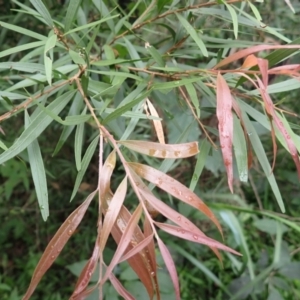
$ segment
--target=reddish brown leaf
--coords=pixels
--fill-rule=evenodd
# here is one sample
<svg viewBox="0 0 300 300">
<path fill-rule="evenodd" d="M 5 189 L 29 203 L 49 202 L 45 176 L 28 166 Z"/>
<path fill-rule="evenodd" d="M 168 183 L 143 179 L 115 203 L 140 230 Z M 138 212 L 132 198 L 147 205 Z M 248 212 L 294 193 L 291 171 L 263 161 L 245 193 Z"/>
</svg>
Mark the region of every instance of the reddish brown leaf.
<svg viewBox="0 0 300 300">
<path fill-rule="evenodd" d="M 132 239 L 133 234 L 139 220 L 142 212 L 142 208 L 140 204 L 134 212 L 131 217 L 124 231 L 120 241 L 112 259 L 109 265 L 106 270 L 105 274 L 101 282 L 101 284 L 105 284 L 104 283 L 108 278 L 112 272 L 114 268 L 119 262 L 121 257 L 127 248 Z"/>
<path fill-rule="evenodd" d="M 216 109 L 218 121 L 219 136 L 220 142 L 224 163 L 226 169 L 228 180 L 228 186 L 233 194 L 233 164 L 232 151 L 233 129 L 232 102 L 232 96 L 229 88 L 226 82 L 220 73 L 218 73 L 217 80 L 217 109 Z"/>
<path fill-rule="evenodd" d="M 160 251 L 164 260 L 166 266 L 170 275 L 174 288 L 175 292 L 176 300 L 180 300 L 180 294 L 179 281 L 177 273 L 175 264 L 169 251 L 165 244 L 163 243 L 161 239 L 157 236 L 157 240 Z"/>
<path fill-rule="evenodd" d="M 227 57 L 219 62 L 213 69 L 217 69 L 222 67 L 233 62 L 237 61 L 242 58 L 246 57 L 254 53 L 267 50 L 278 49 L 299 49 L 300 45 L 258 45 L 256 46 L 250 47 L 239 51 Z"/>
<path fill-rule="evenodd" d="M 152 235 L 151 235 L 147 237 L 142 241 L 135 246 L 129 251 L 121 257 L 119 263 L 127 260 L 138 253 L 140 253 L 145 247 L 149 245 L 149 244 L 153 239 L 153 232 Z"/>
<path fill-rule="evenodd" d="M 160 171 L 149 166 L 137 163 L 127 163 L 133 170 L 137 174 L 143 178 L 151 182 L 175 197 L 188 204 L 194 207 L 203 213 L 211 220 L 212 220 L 222 234 L 222 229 L 217 219 L 212 212 L 200 198 L 189 189 L 185 186 L 176 180 Z"/>
<path fill-rule="evenodd" d="M 156 225 L 163 230 L 171 234 L 180 238 L 188 240 L 194 242 L 206 245 L 210 247 L 217 248 L 237 255 L 241 255 L 241 254 L 234 250 L 226 246 L 221 243 L 206 236 L 196 234 L 190 231 L 184 230 L 181 228 L 177 226 L 169 224 L 163 223 L 155 222 Z"/>
<path fill-rule="evenodd" d="M 73 300 L 78 299 L 79 296 L 80 298 L 80 294 L 84 291 L 87 286 L 96 267 L 100 253 L 100 235 L 99 233 L 95 243 L 94 249 L 92 255 L 83 269 L 78 279 L 73 293 L 70 299 L 70 300 L 75 299 Z"/>
<path fill-rule="evenodd" d="M 27 291 L 23 298 L 23 300 L 29 299 L 42 277 L 45 273 L 50 267 L 58 256 L 65 245 L 76 229 L 80 223 L 86 211 L 95 195 L 97 191 L 93 191 L 86 199 L 65 221 L 58 230 L 54 236 L 49 243 L 41 257 L 39 262 L 36 267 L 29 286 Z"/>
<path fill-rule="evenodd" d="M 121 208 L 125 199 L 127 188 L 127 175 L 120 184 L 111 200 L 106 202 L 107 209 L 106 210 L 102 228 L 101 231 L 101 236 L 100 247 L 101 251 L 103 251 L 105 247 L 108 238 L 111 232 L 111 230 L 114 225 L 114 224 L 118 217 Z M 103 200 L 102 203 L 104 202 Z"/>
<path fill-rule="evenodd" d="M 114 275 L 112 272 L 109 278 L 112 284 L 116 290 L 119 294 L 120 295 L 126 300 L 135 300 L 135 299 L 123 286 L 119 281 Z"/>
<path fill-rule="evenodd" d="M 121 141 L 117 142 L 128 148 L 140 153 L 154 157 L 161 158 L 171 158 L 176 159 L 190 157 L 195 155 L 199 152 L 198 147 L 198 143 L 194 142 L 178 144 L 163 144 L 152 142 L 136 140 L 128 140 L 126 141 Z"/>
</svg>

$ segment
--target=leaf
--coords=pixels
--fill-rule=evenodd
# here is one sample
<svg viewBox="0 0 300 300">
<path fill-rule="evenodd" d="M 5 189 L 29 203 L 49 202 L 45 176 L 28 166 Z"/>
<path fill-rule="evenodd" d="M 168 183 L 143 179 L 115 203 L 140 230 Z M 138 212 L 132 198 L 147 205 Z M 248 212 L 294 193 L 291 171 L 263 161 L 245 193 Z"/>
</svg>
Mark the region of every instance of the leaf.
<svg viewBox="0 0 300 300">
<path fill-rule="evenodd" d="M 44 56 L 45 72 L 47 80 L 50 86 L 51 86 L 52 82 L 52 73 L 53 55 L 53 48 L 55 47 L 57 40 L 57 35 L 53 34 L 53 32 L 52 31 L 52 35 L 50 35 L 46 42 L 44 52 Z M 49 51 L 49 57 L 47 54 Z"/>
<path fill-rule="evenodd" d="M 8 55 L 12 55 L 12 54 L 21 52 L 22 51 L 34 48 L 45 45 L 45 41 L 36 41 L 38 42 L 33 42 L 25 44 L 11 48 L 8 49 L 0 52 L 0 58 L 4 57 Z"/>
<path fill-rule="evenodd" d="M 260 45 L 249 47 L 249 48 L 238 51 L 222 60 L 216 65 L 212 68 L 214 69 L 218 69 L 233 62 L 237 61 L 242 58 L 246 57 L 251 54 L 258 52 L 267 50 L 280 49 L 299 49 L 300 45 L 295 45 L 289 44 L 287 45 Z"/>
<path fill-rule="evenodd" d="M 121 257 L 127 248 L 132 238 L 132 236 L 140 218 L 142 211 L 142 206 L 138 205 L 131 217 L 125 229 L 117 248 L 111 261 L 109 266 L 107 268 L 104 276 L 102 279 L 101 283 L 103 284 L 108 278 L 112 272 L 115 266 L 118 264 Z"/>
<path fill-rule="evenodd" d="M 226 82 L 220 73 L 218 73 L 217 80 L 217 117 L 219 122 L 218 126 L 219 132 L 220 144 L 228 179 L 228 186 L 233 194 L 233 164 L 232 153 L 233 131 L 233 127 L 232 104 L 232 96 L 229 88 Z"/>
<path fill-rule="evenodd" d="M 0 21 L 0 26 L 1 26 L 8 29 L 13 30 L 13 31 L 21 33 L 22 35 L 26 35 L 39 40 L 43 41 L 47 39 L 47 37 L 43 35 L 39 34 L 35 32 L 24 28 L 25 27 L 20 27 L 15 25 Z M 20 64 L 20 62 L 18 62 L 14 64 Z"/>
<path fill-rule="evenodd" d="M 41 111 L 31 122 L 29 126 L 23 132 L 20 136 L 8 150 L 4 152 L 0 155 L 0 164 L 1 164 L 13 157 L 17 155 L 22 151 L 42 133 L 53 120 L 52 118 L 48 116 L 45 112 Z M 55 114 L 59 114 L 61 110 L 65 107 L 74 95 L 76 91 L 72 90 L 63 94 L 48 105 L 47 108 Z"/>
<path fill-rule="evenodd" d="M 74 17 L 75 17 L 81 2 L 81 0 L 71 0 L 73 1 L 69 1 L 69 3 L 67 11 L 64 22 L 64 31 L 66 31 L 67 32 L 70 28 L 72 24 Z"/>
<path fill-rule="evenodd" d="M 102 121 L 103 126 L 104 125 L 115 119 L 131 109 L 134 106 L 142 101 L 150 94 L 151 90 L 148 90 L 143 93 L 135 99 L 132 101 L 121 106 L 117 108 Z"/>
<path fill-rule="evenodd" d="M 77 171 L 80 171 L 81 167 L 81 159 L 83 143 L 84 135 L 84 127 L 85 123 L 79 123 L 81 124 L 77 125 L 75 134 L 74 147 L 75 160 Z M 86 111 L 86 107 L 85 107 L 82 113 L 82 115 L 85 115 Z"/>
<path fill-rule="evenodd" d="M 193 84 L 191 83 L 187 83 L 185 86 L 186 89 L 193 104 L 196 110 L 197 117 L 200 118 L 200 112 L 199 101 L 196 90 Z"/>
<path fill-rule="evenodd" d="M 161 144 L 165 144 L 164 132 L 163 129 L 162 121 L 160 120 L 153 120 L 153 123 L 156 133 L 158 139 Z M 146 100 L 146 103 L 149 110 L 151 116 L 153 116 L 159 118 L 159 116 L 154 106 L 149 99 L 148 97 Z M 146 105 L 145 104 L 145 108 L 147 115 L 149 115 L 146 109 Z"/>
<path fill-rule="evenodd" d="M 165 62 L 162 56 L 158 50 L 152 45 L 150 45 L 147 41 L 145 44 L 145 47 L 147 51 L 152 57 L 159 67 L 163 67 L 165 66 Z"/>
<path fill-rule="evenodd" d="M 234 9 L 231 5 L 226 3 L 226 1 L 222 1 L 224 5 L 225 5 L 229 12 L 231 16 L 233 25 L 235 40 L 236 39 L 238 38 L 238 26 L 239 24 L 237 15 Z"/>
<path fill-rule="evenodd" d="M 91 279 L 92 275 L 94 272 L 97 265 L 100 253 L 100 246 L 99 248 L 100 242 L 100 233 L 99 231 L 94 247 L 92 255 L 82 270 L 78 279 L 72 295 L 69 299 L 72 299 L 80 295 L 84 290 L 87 286 Z"/>
<path fill-rule="evenodd" d="M 44 221 L 46 221 L 49 215 L 49 211 L 48 194 L 46 177 L 44 165 L 38 141 L 36 140 L 29 144 L 27 148 L 30 167 L 32 176 L 39 205 L 40 210 Z M 31 122 L 30 117 L 25 109 L 25 130 Z"/>
<path fill-rule="evenodd" d="M 234 129 L 233 140 L 234 152 L 236 160 L 240 181 L 245 182 L 249 181 L 248 180 L 248 165 L 247 146 L 243 130 L 240 123 L 240 122 L 236 116 L 234 115 L 233 119 L 234 123 Z"/>
<path fill-rule="evenodd" d="M 228 252 L 233 253 L 236 255 L 241 255 L 241 254 L 234 250 L 224 245 L 219 242 L 208 237 L 203 235 L 199 235 L 187 230 L 183 230 L 179 227 L 174 225 L 163 223 L 158 222 L 154 222 L 156 226 L 168 233 L 178 237 L 182 239 L 184 239 L 198 243 L 200 243 L 208 246 L 212 248 L 217 248 Z"/>
<path fill-rule="evenodd" d="M 73 33 L 79 31 L 84 31 L 82 30 L 86 29 L 90 27 L 93 27 L 104 22 L 106 22 L 111 19 L 113 19 L 117 17 L 119 17 L 119 15 L 113 15 L 115 16 L 110 16 L 105 18 L 101 18 L 100 20 L 87 24 L 80 26 L 79 26 L 68 31 L 64 33 L 64 36 L 69 35 L 71 33 Z"/>
<path fill-rule="evenodd" d="M 206 47 L 204 43 L 199 37 L 197 32 L 196 31 L 186 19 L 179 14 L 176 14 L 176 15 L 180 22 L 181 23 L 188 33 L 196 43 L 201 51 L 203 55 L 203 56 L 208 57 L 208 53 Z"/>
<path fill-rule="evenodd" d="M 207 157 L 211 148 L 211 144 L 206 140 L 208 139 L 204 139 L 201 144 L 200 147 L 200 149 L 197 157 L 197 161 L 195 166 L 194 171 L 190 184 L 189 189 L 192 191 L 194 191 L 196 184 L 197 184 L 204 167 L 206 162 Z"/>
<path fill-rule="evenodd" d="M 174 159 L 190 157 L 195 155 L 199 152 L 198 147 L 198 143 L 194 142 L 179 144 L 164 144 L 152 142 L 135 140 L 129 140 L 125 141 L 119 141 L 118 143 L 123 145 L 128 148 L 134 151 L 147 155 L 160 158 L 172 158 Z"/>
<path fill-rule="evenodd" d="M 126 194 L 127 190 L 127 177 L 125 177 L 120 184 L 111 200 L 109 201 L 107 210 L 106 208 L 105 211 L 105 215 L 101 231 L 101 236 L 100 247 L 101 251 L 103 251 L 112 228 L 114 225 L 116 221 L 119 214 L 121 208 L 125 199 Z"/>
<path fill-rule="evenodd" d="M 53 21 L 49 12 L 41 0 L 30 0 L 31 3 L 39 13 L 49 26 L 52 28 L 54 27 L 54 25 Z"/>
<path fill-rule="evenodd" d="M 47 246 L 38 263 L 32 276 L 31 282 L 25 294 L 22 299 L 25 300 L 29 299 L 33 293 L 41 279 L 46 272 L 51 266 L 62 250 L 65 245 L 76 229 L 80 223 L 85 213 L 96 193 L 94 190 L 86 199 L 65 221 L 58 230 Z"/>
<path fill-rule="evenodd" d="M 164 190 L 168 193 L 186 203 L 194 207 L 203 213 L 214 223 L 221 233 L 222 233 L 221 227 L 217 219 L 212 212 L 199 197 L 182 184 L 176 180 L 160 171 L 149 166 L 137 163 L 127 163 L 134 171 L 138 175 L 152 183 L 156 185 L 160 188 Z"/>
<path fill-rule="evenodd" d="M 157 236 L 157 242 L 161 253 L 165 263 L 166 267 L 167 268 L 169 273 L 175 290 L 176 300 L 180 300 L 180 292 L 178 275 L 177 273 L 175 264 L 170 253 L 168 249 L 161 239 Z"/>
<path fill-rule="evenodd" d="M 85 153 L 83 158 L 81 162 L 81 168 L 78 173 L 76 178 L 73 190 L 70 201 L 74 198 L 82 180 L 84 175 L 91 160 L 96 148 L 98 144 L 99 136 L 96 136 L 90 144 Z"/>
<path fill-rule="evenodd" d="M 242 115 L 243 113 L 243 118 L 247 132 L 248 132 L 251 143 L 253 148 L 265 174 L 265 175 L 269 182 L 281 211 L 284 213 L 285 211 L 284 203 L 279 189 L 273 173 L 271 172 L 271 168 L 267 157 L 263 147 L 260 139 L 255 129 L 249 119 L 246 113 L 243 110 Z"/>
</svg>

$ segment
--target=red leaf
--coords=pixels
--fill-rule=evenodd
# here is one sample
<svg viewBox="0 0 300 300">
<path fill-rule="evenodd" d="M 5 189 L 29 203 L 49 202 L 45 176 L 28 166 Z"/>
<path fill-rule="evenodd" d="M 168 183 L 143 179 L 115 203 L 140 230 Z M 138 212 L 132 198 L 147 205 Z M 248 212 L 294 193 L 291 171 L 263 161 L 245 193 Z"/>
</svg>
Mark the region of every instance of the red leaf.
<svg viewBox="0 0 300 300">
<path fill-rule="evenodd" d="M 210 247 L 217 248 L 237 255 L 241 255 L 241 254 L 234 250 L 226 246 L 221 243 L 206 236 L 196 234 L 192 232 L 187 230 L 183 230 L 183 229 L 177 226 L 169 224 L 163 223 L 155 222 L 156 225 L 163 230 L 175 236 L 194 242 L 206 245 Z"/>
<path fill-rule="evenodd" d="M 212 69 L 217 69 L 222 67 L 233 62 L 238 61 L 238 60 L 254 53 L 266 50 L 279 49 L 299 49 L 300 45 L 293 45 L 289 44 L 291 45 L 259 45 L 251 47 L 238 51 L 222 60 Z"/>
<path fill-rule="evenodd" d="M 217 117 L 219 122 L 218 126 L 219 130 L 219 134 L 221 149 L 226 170 L 227 171 L 228 183 L 230 190 L 233 194 L 233 169 L 232 162 L 233 164 L 232 151 L 233 129 L 232 102 L 232 96 L 229 88 L 226 82 L 220 73 L 218 73 L 217 80 Z"/>
<path fill-rule="evenodd" d="M 76 229 L 80 223 L 90 203 L 94 197 L 97 191 L 93 191 L 86 199 L 65 221 L 58 230 L 52 239 L 49 243 L 41 257 L 39 262 L 36 267 L 29 286 L 26 293 L 23 298 L 23 300 L 29 299 L 42 277 L 45 273 L 50 267 L 58 256 L 65 245 Z"/>
<path fill-rule="evenodd" d="M 78 279 L 76 284 L 75 289 L 70 299 L 77 299 L 82 295 L 80 295 L 84 290 L 87 286 L 96 267 L 100 253 L 100 235 L 99 233 L 95 243 L 94 249 L 92 255 L 85 266 L 80 275 Z"/>
<path fill-rule="evenodd" d="M 180 294 L 179 281 L 177 273 L 175 264 L 169 251 L 165 244 L 163 243 L 161 239 L 157 236 L 157 240 L 160 251 L 164 260 L 166 266 L 168 270 L 174 287 L 176 298 L 176 300 L 180 300 Z"/>
<path fill-rule="evenodd" d="M 175 197 L 188 204 L 194 207 L 203 213 L 216 225 L 222 235 L 222 229 L 217 219 L 211 210 L 207 206 L 198 196 L 185 186 L 176 180 L 162 172 L 149 166 L 137 163 L 127 163 L 134 171 L 137 174 L 143 178 L 151 182 Z"/>
<path fill-rule="evenodd" d="M 142 212 L 142 208 L 140 204 L 134 212 L 131 217 L 125 229 L 117 248 L 111 261 L 101 282 L 102 285 L 106 280 L 107 280 L 115 266 L 119 263 L 121 257 L 127 248 L 132 239 L 133 234 L 139 220 Z"/>
</svg>

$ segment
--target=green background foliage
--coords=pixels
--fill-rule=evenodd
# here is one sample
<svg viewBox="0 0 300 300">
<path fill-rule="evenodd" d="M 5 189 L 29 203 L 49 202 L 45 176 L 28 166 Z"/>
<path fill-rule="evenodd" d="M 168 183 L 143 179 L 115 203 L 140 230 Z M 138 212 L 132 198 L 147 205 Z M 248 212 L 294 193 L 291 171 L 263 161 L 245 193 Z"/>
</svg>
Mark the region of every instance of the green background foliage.
<svg viewBox="0 0 300 300">
<path fill-rule="evenodd" d="M 219 5 L 211 5 L 192 10 L 184 10 L 188 6 L 195 6 L 207 1 L 152 1 L 148 0 L 130 1 L 43 1 L 45 8 L 40 1 L 14 1 L 0 1 L 0 63 L 0 116 L 12 111 L 8 118 L 0 119 L 0 299 L 20 299 L 27 289 L 33 272 L 43 251 L 59 227 L 75 208 L 97 187 L 98 163 L 96 124 L 85 105 L 74 81 L 63 84 L 78 73 L 78 66 L 88 65 L 80 77 L 84 93 L 89 97 L 99 120 L 117 140 L 129 139 L 157 141 L 156 132 L 144 110 L 142 100 L 149 96 L 163 121 L 166 142 L 173 144 L 199 140 L 199 155 L 187 159 L 162 161 L 121 148 L 125 157 L 158 168 L 195 191 L 216 214 L 224 230 L 224 244 L 242 253 L 241 258 L 229 253 L 223 254 L 223 266 L 206 246 L 181 240 L 162 231 L 160 236 L 170 250 L 177 268 L 182 299 L 300 299 L 300 263 L 299 182 L 293 161 L 277 131 L 278 149 L 273 179 L 262 164 L 272 164 L 273 150 L 269 125 L 258 90 L 230 73 L 223 75 L 231 89 L 237 88 L 236 96 L 243 111 L 248 117 L 248 133 L 255 153 L 251 168 L 247 174 L 248 180 L 242 180 L 241 171 L 247 169 L 247 154 L 240 151 L 241 161 L 234 159 L 234 194 L 230 193 L 220 147 L 216 113 L 216 77 L 210 71 L 215 64 L 239 49 L 261 44 L 299 44 L 299 23 L 300 3 L 292 3 L 296 13 L 292 13 L 284 1 L 217 1 Z M 96 202 L 91 204 L 84 219 L 54 264 L 43 278 L 31 299 L 65 300 L 71 295 L 81 270 L 93 251 L 98 213 Z M 271 76 L 268 91 L 276 105 L 297 115 L 284 114 L 299 143 L 299 80 L 279 75 Z M 209 236 L 223 242 L 215 227 L 199 212 L 160 190 L 154 190 L 157 196 L 195 224 Z M 127 263 L 122 263 L 115 268 L 115 274 L 136 299 L 148 299 L 147 292 Z M 175 299 L 174 290 L 161 256 L 157 251 L 158 275 L 163 299 Z M 257 56 L 269 58 L 270 62 L 291 64 L 299 61 L 298 51 L 289 49 L 271 56 L 274 51 L 261 51 Z M 118 161 L 111 181 L 112 189 L 116 190 L 124 175 L 123 165 Z M 116 250 L 116 243 L 110 237 L 104 253 L 105 260 L 109 261 Z M 130 189 L 124 203 L 130 211 L 136 207 L 137 199 Z M 105 299 L 119 299 L 117 293 L 109 283 L 104 288 Z M 245 138 L 233 142 L 236 149 L 245 149 Z M 189 97 L 192 111 L 180 92 L 181 86 Z M 230 64 L 229 69 L 239 68 L 243 60 Z M 66 36 L 55 33 L 52 29 L 55 24 Z M 243 133 L 236 117 L 236 132 Z M 104 157 L 110 153 L 110 147 L 104 147 Z M 95 292 L 86 299 L 99 299 Z M 163 216 L 157 216 L 158 222 L 167 222 Z M 285 214 L 280 210 L 282 196 Z M 204 126 L 198 124 L 192 110 Z M 95 283 L 98 274 L 94 274 L 91 282 Z M 53 86 L 62 84 L 52 93 Z M 131 29 L 144 22 L 143 27 Z M 157 77 L 155 72 L 167 75 Z M 211 142 L 207 137 L 203 128 L 208 132 Z M 178 73 L 189 76 L 176 77 Z M 23 105 L 30 98 L 35 100 Z"/>
</svg>

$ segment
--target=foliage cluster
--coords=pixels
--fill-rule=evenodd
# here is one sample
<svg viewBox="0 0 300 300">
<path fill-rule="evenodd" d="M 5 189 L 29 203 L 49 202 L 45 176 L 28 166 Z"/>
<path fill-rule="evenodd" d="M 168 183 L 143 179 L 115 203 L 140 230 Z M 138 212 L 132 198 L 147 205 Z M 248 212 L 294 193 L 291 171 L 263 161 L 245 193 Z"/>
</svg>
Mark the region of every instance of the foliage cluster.
<svg viewBox="0 0 300 300">
<path fill-rule="evenodd" d="M 56 280 L 57 269 L 50 269 L 49 299 L 118 299 L 118 294 L 126 299 L 282 299 L 299 297 L 299 263 L 294 232 L 300 232 L 292 198 L 298 199 L 298 181 L 295 166 L 300 176 L 300 142 L 293 100 L 298 89 L 300 64 L 292 63 L 299 52 L 300 40 L 293 31 L 284 34 L 277 28 L 264 23 L 263 9 L 270 4 L 239 0 L 215 1 L 140 0 L 126 5 L 117 1 L 73 0 L 54 5 L 52 1 L 26 0 L 23 4 L 15 0 L 1 4 L 8 13 L 0 18 L 0 175 L 4 183 L 0 186 L 1 215 L 5 216 L 0 242 L 7 241 L 11 233 L 14 246 L 7 242 L 4 244 L 4 251 L 26 243 L 30 250 L 19 249 L 28 260 L 21 279 L 24 290 L 14 288 L 13 281 L 5 277 L 12 263 L 20 267 L 22 261 L 6 252 L 0 266 L 5 270 L 0 278 L 0 293 L 5 295 L 4 299 L 18 299 L 25 290 L 25 281 L 34 273 L 23 299 L 45 297 L 45 290 L 36 286 L 55 261 L 78 276 L 73 288 L 64 279 Z M 40 229 L 50 222 L 53 213 L 62 224 L 52 238 L 55 222 L 41 236 Z M 208 250 L 199 244 L 207 245 L 222 260 L 223 270 Z M 53 292 L 62 280 L 68 285 L 63 294 Z M 252 242 L 263 234 L 268 247 Z M 286 190 L 280 182 L 287 181 L 294 190 Z M 279 8 L 287 12 L 290 1 Z M 184 259 L 178 274 L 175 266 Z M 226 257 L 222 259 L 219 250 L 225 250 Z M 65 247 L 64 260 L 58 256 Z M 37 218 L 33 223 L 22 217 Z M 57 212 L 50 210 L 56 201 Z M 275 176 L 277 168 L 286 168 Z M 76 232 L 86 230 L 87 233 L 80 236 Z M 199 276 L 199 270 L 207 276 L 204 279 Z M 277 142 L 284 147 L 277 151 Z M 24 235 L 27 230 L 36 236 Z M 249 222 L 252 233 L 246 231 Z M 32 180 L 28 178 L 30 168 Z"/>
</svg>

